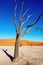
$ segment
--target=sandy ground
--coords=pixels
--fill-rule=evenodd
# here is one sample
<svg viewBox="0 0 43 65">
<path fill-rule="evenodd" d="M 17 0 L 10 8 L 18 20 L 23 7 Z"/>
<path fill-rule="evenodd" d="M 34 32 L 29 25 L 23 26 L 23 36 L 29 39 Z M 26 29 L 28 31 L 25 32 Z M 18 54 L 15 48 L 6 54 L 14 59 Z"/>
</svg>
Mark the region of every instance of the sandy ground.
<svg viewBox="0 0 43 65">
<path fill-rule="evenodd" d="M 14 51 L 14 47 L 12 46 L 0 46 L 0 65 L 39 65 L 43 65 L 43 46 L 24 46 L 20 47 L 20 57 L 18 61 L 16 62 L 11 62 L 11 59 L 10 61 L 9 57 L 5 56 L 7 55 L 1 50 L 4 49 L 8 49 L 7 52 L 13 56 L 14 54 L 13 55 Z M 29 64 L 28 63 L 29 61 Z"/>
</svg>

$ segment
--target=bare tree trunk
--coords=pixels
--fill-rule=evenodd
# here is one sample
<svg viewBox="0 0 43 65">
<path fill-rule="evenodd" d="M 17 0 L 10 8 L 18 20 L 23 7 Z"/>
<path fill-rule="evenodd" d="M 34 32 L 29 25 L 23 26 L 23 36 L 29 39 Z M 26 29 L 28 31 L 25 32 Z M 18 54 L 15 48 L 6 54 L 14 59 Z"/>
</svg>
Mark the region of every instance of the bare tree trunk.
<svg viewBox="0 0 43 65">
<path fill-rule="evenodd" d="M 17 34 L 16 39 L 15 46 L 14 53 L 14 57 L 13 61 L 16 61 L 14 60 L 19 58 L 19 43 L 20 39 L 19 34 Z"/>
</svg>

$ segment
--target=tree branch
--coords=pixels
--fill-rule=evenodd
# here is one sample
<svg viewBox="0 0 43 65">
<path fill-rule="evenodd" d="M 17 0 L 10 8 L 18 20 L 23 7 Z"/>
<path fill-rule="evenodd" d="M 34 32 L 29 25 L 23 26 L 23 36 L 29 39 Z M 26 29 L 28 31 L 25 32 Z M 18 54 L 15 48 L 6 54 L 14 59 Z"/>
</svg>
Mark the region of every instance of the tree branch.
<svg viewBox="0 0 43 65">
<path fill-rule="evenodd" d="M 22 29 L 21 32 L 21 33 L 27 29 L 26 27 Z"/>
<path fill-rule="evenodd" d="M 20 36 L 20 38 L 21 38 L 27 35 L 28 34 L 28 30 L 27 30 L 24 35 Z"/>
<path fill-rule="evenodd" d="M 41 28 L 37 26 L 33 26 L 33 27 L 28 28 L 25 33 L 26 34 L 24 34 L 21 36 L 19 37 L 21 38 L 27 35 L 30 30 L 34 28 L 36 28 L 42 31 L 43 31 L 43 28 Z M 26 28 L 25 27 L 25 29 L 26 29 Z M 23 32 L 23 31 L 22 30 L 22 32 Z"/>
<path fill-rule="evenodd" d="M 11 61 L 13 61 L 14 56 L 13 58 L 7 51 L 8 49 L 5 50 L 3 49 L 1 50 L 8 56 Z"/>
<path fill-rule="evenodd" d="M 29 9 L 27 9 L 23 15 L 21 20 L 20 21 L 21 27 L 19 28 L 22 28 L 23 24 L 25 24 L 27 22 L 31 15 L 27 15 L 29 16 L 27 17 L 26 21 L 22 22 L 23 18 Z"/>
<path fill-rule="evenodd" d="M 23 22 L 22 21 L 22 26 L 27 22 L 32 15 L 28 15 L 27 19 Z"/>
<path fill-rule="evenodd" d="M 29 7 L 25 12 L 22 17 L 24 17 L 29 10 Z"/>
<path fill-rule="evenodd" d="M 14 22 L 16 30 L 17 33 L 18 27 L 16 21 L 16 15 L 17 3 L 14 10 Z"/>
<path fill-rule="evenodd" d="M 43 14 L 42 12 L 38 17 L 37 20 L 36 20 L 31 24 L 27 26 L 27 28 L 30 27 L 34 26 L 39 20 Z"/>
<path fill-rule="evenodd" d="M 37 26 L 36 25 L 36 29 L 40 29 L 38 30 L 43 31 L 43 28 L 41 28 Z"/>
<path fill-rule="evenodd" d="M 20 12 L 20 28 L 22 24 L 22 14 L 24 3 L 25 2 L 22 2 L 22 6 Z"/>
</svg>

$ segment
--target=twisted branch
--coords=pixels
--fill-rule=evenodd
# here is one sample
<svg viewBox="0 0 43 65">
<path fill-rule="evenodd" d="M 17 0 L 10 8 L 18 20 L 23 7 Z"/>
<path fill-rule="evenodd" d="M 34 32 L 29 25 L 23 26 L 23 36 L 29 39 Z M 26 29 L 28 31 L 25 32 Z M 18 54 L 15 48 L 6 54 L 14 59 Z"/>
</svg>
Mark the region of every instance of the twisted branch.
<svg viewBox="0 0 43 65">
<path fill-rule="evenodd" d="M 43 31 L 43 28 L 41 28 L 37 26 L 33 26 L 33 27 L 28 28 L 28 29 L 26 28 L 24 29 L 24 32 L 26 30 L 25 34 L 22 35 L 22 36 L 20 36 L 21 39 L 23 37 L 26 36 L 31 29 L 35 28 L 39 29 L 40 31 Z M 23 31 L 21 33 L 22 33 Z M 27 29 L 27 30 L 26 29 Z"/>
<path fill-rule="evenodd" d="M 27 28 L 30 27 L 34 26 L 39 20 L 43 14 L 42 12 L 38 17 L 37 20 L 36 20 L 31 24 L 27 26 Z"/>
</svg>

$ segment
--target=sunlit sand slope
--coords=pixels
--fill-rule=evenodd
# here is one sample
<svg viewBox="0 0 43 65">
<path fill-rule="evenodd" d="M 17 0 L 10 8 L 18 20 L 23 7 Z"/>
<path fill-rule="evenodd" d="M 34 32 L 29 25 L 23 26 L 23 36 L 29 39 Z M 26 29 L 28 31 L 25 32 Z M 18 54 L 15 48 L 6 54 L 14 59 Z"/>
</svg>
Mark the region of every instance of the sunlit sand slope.
<svg viewBox="0 0 43 65">
<path fill-rule="evenodd" d="M 25 46 L 43 46 L 43 42 L 36 42 L 24 40 L 21 40 L 20 43 L 21 47 L 22 45 Z M 0 40 L 0 46 L 14 46 L 15 45 L 15 41 L 17 40 L 14 39 L 3 39 L 5 40 Z"/>
</svg>

